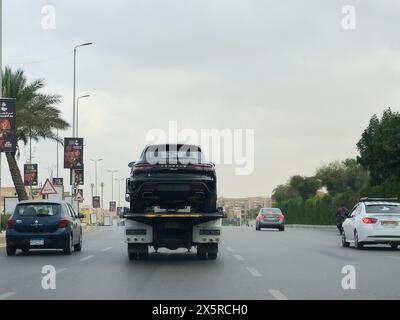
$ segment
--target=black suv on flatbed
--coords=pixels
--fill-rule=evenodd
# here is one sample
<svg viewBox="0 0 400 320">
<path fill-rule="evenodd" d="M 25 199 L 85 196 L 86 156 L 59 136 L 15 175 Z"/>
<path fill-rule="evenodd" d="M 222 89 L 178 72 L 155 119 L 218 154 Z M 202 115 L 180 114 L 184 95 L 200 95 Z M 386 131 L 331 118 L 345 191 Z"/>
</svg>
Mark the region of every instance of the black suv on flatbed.
<svg viewBox="0 0 400 320">
<path fill-rule="evenodd" d="M 216 212 L 217 192 L 215 167 L 213 163 L 205 161 L 200 147 L 192 145 L 174 144 L 165 144 L 163 145 L 152 145 L 145 148 L 140 157 L 140 161 L 130 163 L 131 171 L 130 178 L 127 179 L 127 184 L 126 189 L 127 199 L 130 203 L 130 209 L 131 213 L 144 213 L 151 210 L 155 207 L 169 211 L 175 211 L 190 207 L 191 212 L 209 213 Z"/>
</svg>

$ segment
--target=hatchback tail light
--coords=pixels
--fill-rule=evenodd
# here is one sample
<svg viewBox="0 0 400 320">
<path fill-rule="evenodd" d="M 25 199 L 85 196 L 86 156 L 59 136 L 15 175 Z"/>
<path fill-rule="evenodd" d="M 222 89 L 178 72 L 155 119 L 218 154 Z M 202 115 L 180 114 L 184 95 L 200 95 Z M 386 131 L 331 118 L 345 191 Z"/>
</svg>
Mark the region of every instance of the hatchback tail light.
<svg viewBox="0 0 400 320">
<path fill-rule="evenodd" d="M 277 218 L 282 219 L 284 218 L 284 215 L 283 214 L 279 214 L 278 213 Z"/>
<path fill-rule="evenodd" d="M 7 222 L 7 227 L 10 229 L 14 229 L 16 226 L 16 221 L 12 219 L 9 219 Z"/>
<path fill-rule="evenodd" d="M 362 222 L 366 224 L 373 224 L 377 223 L 378 219 L 375 218 L 365 217 L 363 219 L 362 217 Z"/>
<path fill-rule="evenodd" d="M 64 228 L 68 226 L 70 222 L 69 220 L 65 218 L 61 218 L 58 222 L 58 227 L 60 228 Z"/>
</svg>

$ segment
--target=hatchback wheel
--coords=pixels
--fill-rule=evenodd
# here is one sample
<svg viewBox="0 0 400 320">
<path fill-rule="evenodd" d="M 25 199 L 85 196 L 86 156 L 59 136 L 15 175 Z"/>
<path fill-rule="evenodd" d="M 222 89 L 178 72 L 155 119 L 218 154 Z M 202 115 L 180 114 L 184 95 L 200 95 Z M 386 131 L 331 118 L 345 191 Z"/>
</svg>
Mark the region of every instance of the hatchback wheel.
<svg viewBox="0 0 400 320">
<path fill-rule="evenodd" d="M 79 243 L 75 245 L 74 246 L 74 251 L 79 252 L 82 250 L 82 233 L 80 236 Z"/>
<path fill-rule="evenodd" d="M 63 250 L 64 254 L 66 255 L 70 255 L 72 254 L 73 244 L 73 239 L 71 234 L 68 241 L 67 239 L 67 243 L 64 249 Z"/>
<path fill-rule="evenodd" d="M 399 244 L 395 243 L 391 243 L 390 245 L 392 249 L 396 250 L 397 249 L 398 249 Z"/>
<path fill-rule="evenodd" d="M 354 244 L 355 248 L 359 250 L 362 249 L 363 249 L 363 243 L 359 242 L 358 235 L 357 231 L 355 231 L 354 238 Z"/>
<path fill-rule="evenodd" d="M 15 247 L 11 245 L 7 245 L 6 248 L 7 257 L 8 256 L 14 256 L 16 253 L 16 249 Z"/>
</svg>

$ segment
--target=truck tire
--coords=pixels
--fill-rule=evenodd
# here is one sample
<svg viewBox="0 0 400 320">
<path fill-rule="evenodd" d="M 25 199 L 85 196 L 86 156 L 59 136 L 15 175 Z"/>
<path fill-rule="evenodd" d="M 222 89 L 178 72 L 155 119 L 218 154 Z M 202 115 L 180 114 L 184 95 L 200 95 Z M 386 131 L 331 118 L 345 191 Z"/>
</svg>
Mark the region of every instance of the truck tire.
<svg viewBox="0 0 400 320">
<path fill-rule="evenodd" d="M 128 250 L 128 256 L 129 260 L 137 260 L 138 256 L 137 252 L 129 252 Z"/>
<path fill-rule="evenodd" d="M 138 253 L 139 259 L 140 260 L 147 260 L 149 256 L 149 253 L 147 252 L 140 252 Z"/>
<path fill-rule="evenodd" d="M 208 253 L 208 259 L 211 260 L 216 260 L 218 255 L 219 254 L 215 252 L 212 252 Z"/>
<path fill-rule="evenodd" d="M 202 260 L 206 260 L 207 256 L 207 253 L 205 252 L 197 252 L 197 255 L 198 259 Z"/>
</svg>

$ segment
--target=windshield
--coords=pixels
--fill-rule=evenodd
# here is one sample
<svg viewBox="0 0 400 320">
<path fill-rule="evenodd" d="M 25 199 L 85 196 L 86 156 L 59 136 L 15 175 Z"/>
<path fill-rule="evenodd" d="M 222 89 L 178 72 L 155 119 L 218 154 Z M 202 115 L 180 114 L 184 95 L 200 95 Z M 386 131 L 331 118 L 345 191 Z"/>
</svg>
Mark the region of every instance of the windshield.
<svg viewBox="0 0 400 320">
<path fill-rule="evenodd" d="M 59 214 L 61 210 L 61 206 L 58 204 L 42 204 L 36 203 L 38 204 L 33 203 L 33 204 L 18 204 L 15 210 L 15 214 L 19 216 L 54 216 Z"/>
<path fill-rule="evenodd" d="M 400 214 L 400 204 L 382 204 L 380 205 L 367 205 L 366 208 L 366 212 L 369 213 L 383 213 L 388 214 L 386 213 L 393 214 Z"/>
<path fill-rule="evenodd" d="M 170 146 L 151 146 L 147 148 L 142 158 L 147 162 L 153 164 L 191 164 L 202 163 L 206 162 L 201 151 L 198 147 L 194 146 L 189 146 L 181 145 L 183 146 L 178 146 L 172 149 Z"/>
</svg>

